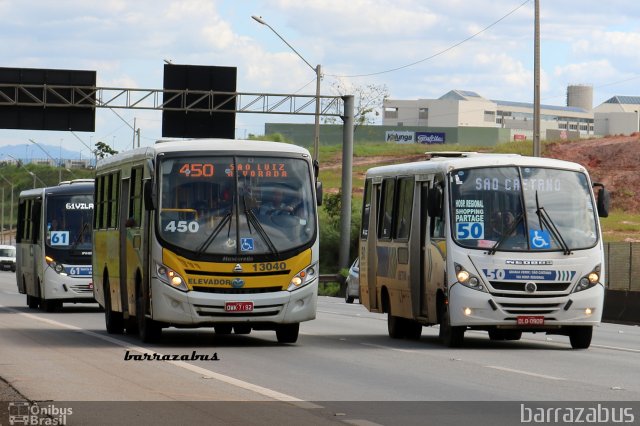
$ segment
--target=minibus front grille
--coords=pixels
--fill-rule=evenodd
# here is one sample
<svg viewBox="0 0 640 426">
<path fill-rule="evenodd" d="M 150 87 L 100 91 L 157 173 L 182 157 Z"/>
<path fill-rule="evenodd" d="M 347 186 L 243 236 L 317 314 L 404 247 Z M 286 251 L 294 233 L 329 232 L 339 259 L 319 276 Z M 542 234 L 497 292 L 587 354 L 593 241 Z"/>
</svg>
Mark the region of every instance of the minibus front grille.
<svg viewBox="0 0 640 426">
<path fill-rule="evenodd" d="M 560 310 L 563 305 L 563 302 L 535 303 L 531 303 L 527 301 L 502 301 L 496 300 L 496 302 L 504 312 L 513 315 L 547 315 Z"/>
<path fill-rule="evenodd" d="M 248 288 L 234 288 L 226 287 L 222 288 L 218 287 L 196 286 L 192 286 L 193 291 L 221 294 L 250 294 L 269 293 L 273 293 L 283 291 L 283 288 L 275 286 L 270 287 Z"/>
<path fill-rule="evenodd" d="M 509 291 L 527 293 L 525 290 L 526 282 L 517 282 L 495 281 L 489 281 L 491 287 L 498 291 Z M 544 282 L 536 282 L 536 292 L 564 293 L 571 286 L 571 282 L 548 283 Z"/>
</svg>

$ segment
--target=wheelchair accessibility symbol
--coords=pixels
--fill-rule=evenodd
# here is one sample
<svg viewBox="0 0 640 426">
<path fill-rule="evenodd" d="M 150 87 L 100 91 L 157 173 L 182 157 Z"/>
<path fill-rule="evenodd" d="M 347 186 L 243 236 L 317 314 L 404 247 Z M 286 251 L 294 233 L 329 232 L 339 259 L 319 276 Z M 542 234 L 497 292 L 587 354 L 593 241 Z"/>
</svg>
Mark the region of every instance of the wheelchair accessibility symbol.
<svg viewBox="0 0 640 426">
<path fill-rule="evenodd" d="M 530 244 L 533 249 L 545 249 L 551 247 L 550 235 L 548 231 L 544 230 L 530 230 L 529 232 L 530 240 Z"/>
<path fill-rule="evenodd" d="M 253 251 L 254 249 L 254 239 L 252 238 L 241 238 L 241 251 Z"/>
</svg>

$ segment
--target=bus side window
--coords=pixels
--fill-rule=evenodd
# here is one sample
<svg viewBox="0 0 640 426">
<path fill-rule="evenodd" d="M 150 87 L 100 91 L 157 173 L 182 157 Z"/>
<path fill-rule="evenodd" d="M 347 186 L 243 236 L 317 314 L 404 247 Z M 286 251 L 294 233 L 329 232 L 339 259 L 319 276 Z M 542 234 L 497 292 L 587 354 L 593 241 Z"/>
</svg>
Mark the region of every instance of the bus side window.
<svg viewBox="0 0 640 426">
<path fill-rule="evenodd" d="M 383 180 L 382 187 L 382 203 L 380 209 L 380 216 L 378 219 L 379 228 L 378 229 L 378 235 L 380 239 L 391 239 L 393 220 L 393 213 L 395 189 L 395 178 L 388 178 Z"/>
<path fill-rule="evenodd" d="M 362 212 L 361 221 L 361 239 L 366 240 L 368 236 L 369 225 L 369 221 L 371 206 L 371 202 L 372 180 L 368 178 L 365 183 Z"/>
<path fill-rule="evenodd" d="M 429 209 L 433 216 L 431 216 L 430 229 L 430 234 L 431 238 L 444 238 L 444 214 L 443 199 L 442 182 L 435 182 L 433 187 L 429 194 L 430 196 L 429 203 L 437 203 L 434 207 Z"/>
</svg>

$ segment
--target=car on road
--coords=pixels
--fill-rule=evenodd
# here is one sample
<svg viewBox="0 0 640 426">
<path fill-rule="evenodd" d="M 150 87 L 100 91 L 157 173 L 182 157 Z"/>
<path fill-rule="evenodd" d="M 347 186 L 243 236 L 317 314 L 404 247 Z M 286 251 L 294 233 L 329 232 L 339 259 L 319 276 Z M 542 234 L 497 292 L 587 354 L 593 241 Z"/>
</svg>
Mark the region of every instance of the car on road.
<svg viewBox="0 0 640 426">
<path fill-rule="evenodd" d="M 359 258 L 356 258 L 350 268 L 346 280 L 345 303 L 352 303 L 356 298 L 360 300 L 359 281 Z"/>
<path fill-rule="evenodd" d="M 10 270 L 14 273 L 16 270 L 16 248 L 11 245 L 0 245 L 0 269 L 5 270 Z"/>
</svg>

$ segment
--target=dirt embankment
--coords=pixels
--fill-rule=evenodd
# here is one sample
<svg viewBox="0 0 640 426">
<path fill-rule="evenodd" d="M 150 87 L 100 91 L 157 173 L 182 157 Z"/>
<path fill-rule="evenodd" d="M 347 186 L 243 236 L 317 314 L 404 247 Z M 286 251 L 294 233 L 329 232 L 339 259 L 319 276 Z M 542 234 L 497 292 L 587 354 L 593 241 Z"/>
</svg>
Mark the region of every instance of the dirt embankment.
<svg viewBox="0 0 640 426">
<path fill-rule="evenodd" d="M 640 214 L 640 133 L 635 133 L 629 136 L 616 136 L 594 139 L 552 143 L 544 146 L 543 156 L 547 157 L 576 162 L 585 166 L 591 175 L 592 181 L 603 183 L 611 193 L 612 208 L 634 214 Z M 424 159 L 424 154 L 406 156 L 382 157 L 354 157 L 353 162 L 354 167 L 364 165 L 371 167 L 384 164 L 417 161 Z M 337 169 L 342 166 L 340 157 L 323 163 L 322 168 L 327 169 Z M 326 193 L 337 193 L 339 188 L 325 188 Z M 362 188 L 354 186 L 353 193 L 362 193 Z M 354 177 L 364 177 L 355 172 Z M 359 174 L 364 175 L 364 171 Z"/>
<path fill-rule="evenodd" d="M 585 166 L 588 170 L 593 181 L 603 183 L 611 193 L 612 208 L 631 213 L 640 213 L 640 134 L 636 133 L 629 136 L 617 136 L 598 139 L 582 140 L 560 143 L 555 143 L 545 146 L 544 156 L 548 157 L 576 162 Z"/>
</svg>

